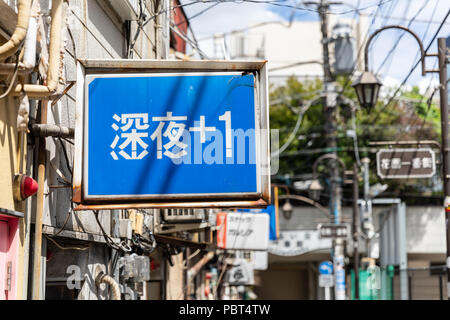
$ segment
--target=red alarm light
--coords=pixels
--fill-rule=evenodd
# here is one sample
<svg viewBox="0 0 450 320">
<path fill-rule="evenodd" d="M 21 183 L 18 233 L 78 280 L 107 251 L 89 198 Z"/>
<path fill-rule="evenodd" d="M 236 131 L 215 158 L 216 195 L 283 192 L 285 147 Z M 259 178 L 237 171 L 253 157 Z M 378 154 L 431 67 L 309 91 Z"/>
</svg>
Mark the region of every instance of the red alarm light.
<svg viewBox="0 0 450 320">
<path fill-rule="evenodd" d="M 22 174 L 15 176 L 13 185 L 14 195 L 14 199 L 17 201 L 22 201 L 36 193 L 38 189 L 38 183 L 32 178 L 26 175 Z"/>
</svg>

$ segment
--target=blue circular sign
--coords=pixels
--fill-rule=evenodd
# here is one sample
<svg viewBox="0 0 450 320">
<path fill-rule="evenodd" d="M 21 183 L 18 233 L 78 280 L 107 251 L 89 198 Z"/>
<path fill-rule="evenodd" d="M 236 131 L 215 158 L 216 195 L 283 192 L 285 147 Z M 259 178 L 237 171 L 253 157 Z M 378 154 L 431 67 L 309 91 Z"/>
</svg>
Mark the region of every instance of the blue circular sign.
<svg viewBox="0 0 450 320">
<path fill-rule="evenodd" d="M 324 261 L 320 263 L 319 268 L 319 273 L 325 275 L 329 275 L 333 274 L 333 266 L 332 262 L 328 261 Z"/>
</svg>

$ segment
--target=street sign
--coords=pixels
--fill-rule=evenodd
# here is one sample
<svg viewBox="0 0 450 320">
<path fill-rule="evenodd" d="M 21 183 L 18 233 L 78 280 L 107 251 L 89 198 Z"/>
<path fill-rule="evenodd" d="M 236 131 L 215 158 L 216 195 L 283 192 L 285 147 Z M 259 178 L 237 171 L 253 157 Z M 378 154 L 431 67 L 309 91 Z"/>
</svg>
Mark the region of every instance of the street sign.
<svg viewBox="0 0 450 320">
<path fill-rule="evenodd" d="M 83 204 L 79 209 L 100 208 L 112 208 L 151 207 L 212 207 L 225 206 L 262 207 L 270 203 L 270 184 L 268 119 L 266 61 L 250 62 L 120 60 L 84 60 L 78 65 L 76 130 L 75 143 L 74 201 Z"/>
<path fill-rule="evenodd" d="M 326 289 L 325 296 L 326 294 L 326 300 L 329 300 L 330 292 L 329 293 L 329 288 L 334 286 L 333 264 L 331 261 L 324 261 L 319 264 L 319 287 L 325 287 Z"/>
<path fill-rule="evenodd" d="M 333 287 L 334 285 L 334 276 L 332 275 L 324 274 L 320 274 L 319 277 L 319 287 Z"/>
<path fill-rule="evenodd" d="M 268 251 L 253 251 L 253 269 L 256 270 L 267 270 L 268 268 Z"/>
<path fill-rule="evenodd" d="M 323 275 L 329 275 L 333 274 L 333 266 L 332 262 L 328 261 L 324 261 L 320 263 L 319 268 L 319 273 Z"/>
<path fill-rule="evenodd" d="M 318 230 L 284 230 L 280 232 L 280 237 L 274 241 L 270 241 L 269 248 L 269 253 L 281 256 L 294 256 L 303 254 L 312 251 L 325 250 L 329 250 L 332 244 L 330 239 L 320 239 L 319 236 Z"/>
<path fill-rule="evenodd" d="M 256 250 L 267 250 L 269 241 L 269 216 L 265 213 L 243 213 L 221 212 L 217 214 L 217 247 L 225 249 Z"/>
<path fill-rule="evenodd" d="M 255 270 L 267 270 L 268 266 L 268 252 L 266 251 L 250 251 L 238 250 L 240 251 L 236 251 L 236 257 L 242 259 L 244 259 L 252 265 L 254 271 Z"/>
<path fill-rule="evenodd" d="M 267 213 L 270 217 L 270 229 L 269 240 L 275 240 L 277 239 L 278 229 L 278 222 L 277 211 L 276 207 L 272 204 L 263 209 L 240 209 L 236 211 L 241 212 L 262 213 Z"/>
<path fill-rule="evenodd" d="M 244 259 L 234 259 L 231 269 L 227 271 L 227 275 L 225 281 L 227 283 L 230 285 L 254 285 L 254 274 L 253 269 L 251 264 Z"/>
<path fill-rule="evenodd" d="M 320 238 L 332 238 L 330 239 L 344 238 L 342 239 L 349 237 L 350 233 L 350 225 L 348 224 L 333 224 L 329 223 L 331 224 L 319 224 L 318 226 L 319 234 Z"/>
<path fill-rule="evenodd" d="M 377 172 L 379 177 L 385 179 L 397 179 L 420 178 L 429 178 L 435 175 L 436 169 L 436 165 L 435 154 L 433 150 L 429 148 L 420 148 L 418 149 L 382 149 L 377 152 Z"/>
</svg>

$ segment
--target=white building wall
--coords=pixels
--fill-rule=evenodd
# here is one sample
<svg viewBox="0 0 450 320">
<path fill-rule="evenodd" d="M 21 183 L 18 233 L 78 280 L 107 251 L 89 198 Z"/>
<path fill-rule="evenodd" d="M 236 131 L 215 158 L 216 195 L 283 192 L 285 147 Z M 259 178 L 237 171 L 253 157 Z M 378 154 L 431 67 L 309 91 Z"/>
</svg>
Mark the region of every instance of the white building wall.
<svg viewBox="0 0 450 320">
<path fill-rule="evenodd" d="M 244 35 L 248 41 L 244 47 L 245 53 L 245 58 L 256 58 L 255 54 L 260 46 L 264 45 L 264 55 L 258 58 L 264 58 L 268 60 L 269 73 L 272 83 L 277 83 L 287 77 L 292 75 L 300 77 L 320 77 L 323 73 L 323 67 L 319 64 L 309 64 L 291 67 L 280 70 L 270 70 L 272 69 L 286 66 L 300 62 L 309 61 L 323 61 L 322 46 L 321 41 L 322 37 L 319 21 L 312 21 L 304 22 L 296 21 L 291 24 L 278 22 L 264 24 L 256 23 L 251 26 L 247 32 L 231 35 L 231 58 L 240 58 L 240 54 L 235 39 Z M 352 35 L 355 39 L 355 56 L 357 56 L 359 49 L 367 39 L 368 29 L 368 17 L 362 14 L 359 20 L 347 19 L 343 19 L 335 15 L 329 15 L 329 38 L 332 34 L 332 29 L 335 24 L 339 22 L 348 23 L 353 27 L 353 33 Z M 362 50 L 357 63 L 358 70 L 361 70 L 363 66 L 363 52 Z M 333 62 L 333 53 L 331 50 L 330 57 Z"/>
<path fill-rule="evenodd" d="M 429 207 L 407 207 L 406 218 L 407 248 L 407 252 L 413 254 L 444 254 L 446 251 L 445 214 L 443 207 Z"/>
</svg>

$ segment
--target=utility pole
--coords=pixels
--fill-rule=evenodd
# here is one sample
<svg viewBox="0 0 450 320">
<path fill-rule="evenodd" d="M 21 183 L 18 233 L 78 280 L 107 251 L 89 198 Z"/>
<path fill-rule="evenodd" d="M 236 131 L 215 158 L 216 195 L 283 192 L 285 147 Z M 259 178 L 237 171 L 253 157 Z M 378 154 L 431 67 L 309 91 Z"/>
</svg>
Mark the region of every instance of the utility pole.
<svg viewBox="0 0 450 320">
<path fill-rule="evenodd" d="M 363 220 L 362 222 L 363 228 L 368 237 L 366 241 L 366 246 L 367 256 L 369 257 L 371 256 L 370 251 L 371 250 L 370 246 L 370 242 L 373 235 L 372 212 L 372 202 L 369 196 L 370 183 L 370 179 L 369 170 L 370 159 L 366 157 L 360 160 L 363 164 L 363 176 L 364 190 L 363 194 L 364 198 L 364 202 L 362 216 Z"/>
<path fill-rule="evenodd" d="M 336 101 L 337 95 L 335 91 L 335 83 L 330 64 L 329 53 L 329 49 L 328 45 L 330 40 L 328 34 L 328 24 L 327 13 L 330 5 L 341 4 L 341 2 L 328 2 L 325 0 L 320 0 L 320 2 L 316 3 L 321 21 L 322 44 L 323 54 L 324 88 L 325 95 L 323 105 L 325 117 L 325 134 L 327 142 L 327 147 L 330 153 L 334 154 L 334 160 L 329 161 L 330 179 L 331 194 L 330 201 L 330 210 L 335 219 L 335 224 L 340 224 L 342 220 L 341 217 L 341 196 L 342 192 L 341 183 L 341 177 L 339 176 L 338 165 L 337 145 L 336 110 L 337 106 Z M 344 241 L 341 239 L 335 239 L 333 242 L 333 267 L 335 275 L 335 300 L 346 300 L 345 268 L 344 255 Z"/>
<path fill-rule="evenodd" d="M 359 269 L 358 234 L 358 229 L 359 223 L 358 215 L 359 217 L 358 202 L 359 197 L 358 182 L 358 167 L 356 163 L 354 163 L 353 168 L 353 215 L 352 220 L 353 224 L 353 228 L 352 232 L 353 236 L 353 261 L 355 277 L 355 299 L 359 301 Z"/>
<path fill-rule="evenodd" d="M 450 177 L 449 173 L 450 165 L 449 120 L 448 98 L 447 71 L 447 59 L 446 55 L 447 51 L 446 40 L 445 38 L 438 38 L 438 61 L 439 63 L 440 97 L 441 127 L 442 135 L 442 140 L 443 172 L 444 196 L 445 197 L 444 201 L 446 224 L 446 232 L 447 254 L 446 262 L 447 268 L 447 292 L 448 300 L 450 300 L 450 230 L 449 226 L 450 214 Z"/>
</svg>

